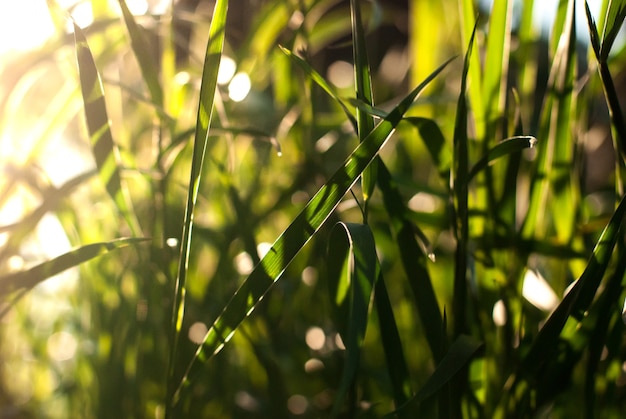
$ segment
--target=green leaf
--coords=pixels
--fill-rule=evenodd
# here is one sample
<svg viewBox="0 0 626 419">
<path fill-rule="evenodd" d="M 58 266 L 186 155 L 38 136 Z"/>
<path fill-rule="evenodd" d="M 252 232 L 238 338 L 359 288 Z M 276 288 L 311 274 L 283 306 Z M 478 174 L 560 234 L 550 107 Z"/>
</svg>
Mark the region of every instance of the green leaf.
<svg viewBox="0 0 626 419">
<path fill-rule="evenodd" d="M 419 404 L 433 396 L 455 377 L 462 369 L 468 365 L 471 359 L 484 344 L 467 335 L 460 335 L 450 347 L 448 351 L 433 373 L 421 389 L 405 404 L 399 407 L 394 414 L 404 411 L 414 412 L 419 408 Z"/>
<path fill-rule="evenodd" d="M 156 61 L 151 53 L 151 49 L 146 38 L 142 28 L 136 23 L 134 17 L 129 10 L 125 0 L 119 0 L 120 5 L 123 17 L 131 42 L 132 49 L 137 59 L 141 73 L 150 93 L 151 98 L 155 106 L 162 109 L 163 103 L 163 93 L 160 84 L 157 70 L 158 68 Z"/>
<path fill-rule="evenodd" d="M 389 216 L 400 254 L 401 261 L 415 299 L 415 303 L 430 350 L 436 362 L 441 360 L 443 354 L 441 347 L 443 340 L 441 332 L 442 317 L 429 273 L 427 268 L 428 258 L 418 243 L 415 236 L 415 227 L 407 217 L 408 209 L 404 203 L 397 187 L 394 183 L 389 171 L 381 159 L 379 162 L 378 183 L 382 193 L 384 205 Z"/>
<path fill-rule="evenodd" d="M 101 79 L 96 67 L 94 59 L 84 34 L 78 25 L 74 24 L 74 35 L 80 80 L 80 85 L 84 103 L 86 120 L 93 152 L 100 177 L 105 186 L 108 193 L 113 199 L 122 215 L 135 235 L 140 231 L 140 227 L 132 209 L 131 203 L 125 183 L 121 177 L 119 163 L 119 151 L 113 140 L 105 100 Z"/>
<path fill-rule="evenodd" d="M 198 349 L 175 396 L 174 403 L 178 403 L 182 393 L 193 383 L 203 364 L 220 351 L 231 338 L 243 320 L 250 315 L 258 303 L 280 277 L 288 265 L 328 218 L 346 193 L 354 184 L 363 171 L 375 157 L 418 95 L 430 81 L 436 77 L 450 61 L 449 59 L 410 93 L 359 145 L 335 174 L 318 191 L 301 212 L 274 243 L 261 261 L 253 270 L 211 326 L 202 344 Z"/>
<path fill-rule="evenodd" d="M 626 17 L 626 0 L 609 0 L 609 6 L 608 6 L 602 38 L 602 42 L 600 50 L 600 58 L 602 61 L 606 61 L 624 21 Z"/>
<path fill-rule="evenodd" d="M 228 8 L 228 0 L 218 0 L 216 3 L 209 31 L 209 36 L 205 56 L 197 115 L 191 168 L 181 243 L 172 319 L 172 333 L 168 382 L 168 398 L 171 402 L 173 393 L 176 387 L 175 370 L 177 351 L 185 308 L 186 282 L 192 235 L 194 214 L 209 135 L 209 131 L 217 85 L 217 78 L 225 37 L 226 20 Z M 166 416 L 171 416 L 171 404 L 168 402 Z"/>
<path fill-rule="evenodd" d="M 85 245 L 45 262 L 35 266 L 27 270 L 13 273 L 0 277 L 0 297 L 5 296 L 18 290 L 26 289 L 27 290 L 32 288 L 36 285 L 53 276 L 103 254 L 121 248 L 142 243 L 151 240 L 146 238 L 120 238 L 112 241 Z"/>
<path fill-rule="evenodd" d="M 380 270 L 377 282 L 376 280 L 374 298 L 379 320 L 380 333 L 389 375 L 391 380 L 395 405 L 400 406 L 406 403 L 412 393 L 408 367 L 403 353 L 402 344 L 389 297 L 382 273 Z"/>
<path fill-rule="evenodd" d="M 476 175 L 479 172 L 485 168 L 491 163 L 501 157 L 514 153 L 519 152 L 526 148 L 532 148 L 536 145 L 537 141 L 533 136 L 516 136 L 504 140 L 489 150 L 486 155 L 481 158 L 471 169 L 468 176 L 470 182 Z"/>
<path fill-rule="evenodd" d="M 360 0 L 350 0 L 353 44 L 353 53 L 356 91 L 356 99 L 368 105 L 373 105 L 373 98 L 370 69 L 367 53 L 365 36 L 361 18 L 360 4 Z M 376 160 L 362 173 L 362 189 L 364 204 L 364 218 L 367 222 L 367 212 L 368 204 L 375 187 L 376 179 Z M 371 115 L 357 107 L 356 111 L 358 132 L 359 140 L 362 141 L 371 131 L 374 127 L 374 120 Z"/>
<path fill-rule="evenodd" d="M 328 278 L 330 295 L 336 323 L 346 349 L 345 362 L 339 387 L 335 396 L 335 401 L 332 412 L 333 417 L 338 414 L 346 396 L 355 383 L 360 361 L 360 354 L 365 335 L 374 288 L 379 269 L 374 238 L 369 226 L 364 224 L 338 223 L 331 231 L 329 236 L 328 255 Z"/>
<path fill-rule="evenodd" d="M 345 103 L 338 95 L 333 87 L 314 69 L 304 60 L 288 49 L 281 46 L 279 46 L 283 53 L 293 60 L 296 64 L 302 68 L 306 75 L 308 77 L 321 87 L 343 110 L 346 116 L 350 121 L 353 127 L 357 128 L 357 122 L 354 116 L 347 107 Z"/>
<path fill-rule="evenodd" d="M 571 317 L 581 320 L 592 301 L 608 265 L 617 240 L 621 225 L 626 215 L 626 195 L 620 203 L 604 230 L 597 243 L 584 271 L 541 329 L 533 342 L 531 347 L 520 364 L 519 374 L 527 376 L 532 375 L 539 371 L 545 363 L 551 361 L 548 353 L 555 348 L 566 321 Z"/>
<path fill-rule="evenodd" d="M 437 167 L 439 175 L 444 181 L 449 182 L 449 174 L 452 156 L 449 148 L 446 143 L 445 139 L 441 130 L 435 121 L 431 119 L 420 117 L 408 117 L 404 119 L 416 127 L 426 146 L 433 161 Z"/>
</svg>

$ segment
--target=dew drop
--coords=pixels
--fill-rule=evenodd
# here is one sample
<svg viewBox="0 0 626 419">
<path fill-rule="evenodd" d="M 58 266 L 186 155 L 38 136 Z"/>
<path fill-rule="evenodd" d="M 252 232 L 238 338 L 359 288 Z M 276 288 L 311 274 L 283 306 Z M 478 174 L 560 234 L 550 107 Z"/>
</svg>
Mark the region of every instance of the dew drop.
<svg viewBox="0 0 626 419">
<path fill-rule="evenodd" d="M 429 252 L 427 256 L 428 256 L 428 257 L 432 262 L 436 262 L 436 256 L 433 252 Z"/>
</svg>

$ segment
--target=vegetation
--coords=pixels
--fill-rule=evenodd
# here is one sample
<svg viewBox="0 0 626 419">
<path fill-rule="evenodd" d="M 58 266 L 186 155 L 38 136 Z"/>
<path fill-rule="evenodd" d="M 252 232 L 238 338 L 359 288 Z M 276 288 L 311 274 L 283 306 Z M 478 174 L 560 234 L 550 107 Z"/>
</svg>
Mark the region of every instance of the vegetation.
<svg viewBox="0 0 626 419">
<path fill-rule="evenodd" d="M 12 417 L 205 417 L 209 418 L 316 417 L 590 417 L 619 418 L 626 407 L 626 347 L 621 306 L 626 297 L 625 191 L 626 125 L 620 103 L 626 56 L 618 35 L 626 14 L 626 1 L 604 0 L 597 14 L 579 1 L 559 1 L 549 30 L 540 30 L 533 18 L 534 1 L 499 0 L 487 9 L 471 0 L 400 1 L 320 0 L 181 1 L 136 12 L 136 2 L 90 1 L 94 21 L 80 23 L 76 8 L 67 10 L 53 0 L 46 2 L 57 33 L 43 48 L 14 57 L 2 70 L 0 89 L 0 157 L 4 176 L 0 178 L 1 414 Z"/>
</svg>

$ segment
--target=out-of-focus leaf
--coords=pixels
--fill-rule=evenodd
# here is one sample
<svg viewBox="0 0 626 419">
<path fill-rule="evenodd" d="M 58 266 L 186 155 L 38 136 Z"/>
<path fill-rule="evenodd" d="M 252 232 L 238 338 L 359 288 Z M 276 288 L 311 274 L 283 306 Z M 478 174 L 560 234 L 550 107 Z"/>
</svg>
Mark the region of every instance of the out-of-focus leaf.
<svg viewBox="0 0 626 419">
<path fill-rule="evenodd" d="M 104 93 L 100 76 L 95 64 L 94 59 L 84 34 L 78 25 L 74 24 L 74 34 L 81 89 L 85 108 L 85 114 L 93 152 L 100 177 L 110 195 L 114 200 L 117 206 L 133 233 L 137 235 L 140 230 L 139 224 L 133 211 L 127 188 L 120 175 L 119 158 L 119 152 L 113 140 L 106 108 Z"/>
<path fill-rule="evenodd" d="M 446 143 L 445 139 L 441 130 L 435 121 L 431 119 L 420 117 L 407 117 L 405 120 L 415 126 L 418 130 L 434 163 L 437 167 L 440 176 L 447 182 L 449 181 L 449 174 L 452 156 L 449 148 Z"/>
<path fill-rule="evenodd" d="M 338 414 L 350 389 L 355 385 L 360 359 L 361 347 L 363 343 L 369 316 L 370 305 L 379 268 L 374 238 L 369 226 L 364 224 L 344 223 L 338 223 L 329 234 L 328 259 L 328 279 L 330 295 L 337 325 L 346 349 L 345 363 L 340 384 L 336 394 L 333 409 L 333 416 Z"/>
<path fill-rule="evenodd" d="M 258 303 L 280 277 L 294 257 L 314 235 L 331 214 L 347 191 L 352 187 L 363 171 L 377 154 L 415 99 L 425 86 L 443 70 L 450 60 L 437 69 L 422 83 L 413 90 L 360 144 L 348 158 L 343 165 L 318 191 L 301 212 L 274 243 L 261 261 L 253 270 L 226 306 L 220 315 L 212 324 L 202 344 L 198 349 L 185 375 L 175 396 L 174 403 L 179 403 L 182 392 L 191 385 L 205 362 L 219 352 L 231 338 L 243 320 L 250 315 Z"/>
<path fill-rule="evenodd" d="M 303 69 L 306 75 L 317 84 L 340 106 L 355 128 L 357 127 L 357 120 L 347 107 L 343 100 L 338 95 L 333 87 L 314 69 L 303 59 L 288 49 L 280 46 L 281 50 L 290 58 Z"/>
<path fill-rule="evenodd" d="M 27 270 L 9 274 L 0 278 L 0 297 L 22 289 L 30 289 L 36 285 L 53 276 L 103 254 L 113 250 L 132 245 L 136 245 L 150 240 L 145 238 L 123 238 L 107 242 L 88 244 L 33 267 Z"/>
<path fill-rule="evenodd" d="M 408 410 L 414 412 L 418 409 L 420 403 L 433 396 L 439 391 L 457 375 L 459 371 L 468 365 L 471 359 L 484 344 L 467 335 L 460 335 L 452 344 L 444 357 L 428 380 L 420 390 L 404 405 L 399 407 L 393 414 Z"/>
<path fill-rule="evenodd" d="M 137 59 L 143 79 L 147 86 L 154 104 L 160 109 L 163 105 L 163 94 L 159 80 L 157 71 L 158 67 L 155 59 L 151 54 L 151 50 L 142 28 L 136 23 L 134 17 L 127 7 L 125 0 L 119 0 L 120 5 L 124 21 L 128 31 L 131 42 L 132 49 Z"/>
</svg>

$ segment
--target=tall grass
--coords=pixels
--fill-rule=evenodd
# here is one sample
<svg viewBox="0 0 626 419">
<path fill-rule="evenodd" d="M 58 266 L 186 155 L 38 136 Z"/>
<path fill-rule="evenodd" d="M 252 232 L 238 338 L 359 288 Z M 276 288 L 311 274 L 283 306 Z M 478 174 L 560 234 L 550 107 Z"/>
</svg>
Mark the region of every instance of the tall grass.
<svg viewBox="0 0 626 419">
<path fill-rule="evenodd" d="M 19 57 L 3 76 L 0 133 L 18 132 L 34 118 L 27 156 L 13 162 L 3 157 L 2 208 L 23 201 L 21 216 L 0 226 L 4 242 L 0 255 L 2 310 L 0 404 L 22 416 L 71 417 L 575 417 L 619 417 L 624 405 L 623 279 L 625 274 L 623 166 L 625 125 L 619 95 L 624 54 L 616 40 L 626 15 L 626 1 L 605 1 L 598 20 L 585 4 L 590 42 L 577 38 L 576 1 L 560 1 L 549 37 L 541 37 L 532 22 L 532 2 L 498 1 L 487 11 L 470 1 L 415 2 L 409 5 L 359 1 L 313 1 L 216 2 L 192 12 L 175 3 L 157 15 L 137 15 L 121 0 L 118 11 L 107 2 L 92 2 L 96 20 L 84 29 L 73 23 L 73 37 L 65 34 L 66 11 L 48 1 L 59 35 L 40 50 Z M 58 174 L 46 154 L 56 138 L 70 138 L 85 168 Z M 54 240 L 70 242 L 66 249 L 27 259 L 44 226 L 45 213 L 63 229 Z M 229 62 L 250 79 L 252 88 L 243 101 L 232 99 L 237 79 L 221 80 Z M 51 83 L 75 83 L 75 95 L 50 88 Z M 333 72 L 347 62 L 352 70 L 347 82 Z M 65 277 L 49 278 L 69 269 Z"/>
</svg>

